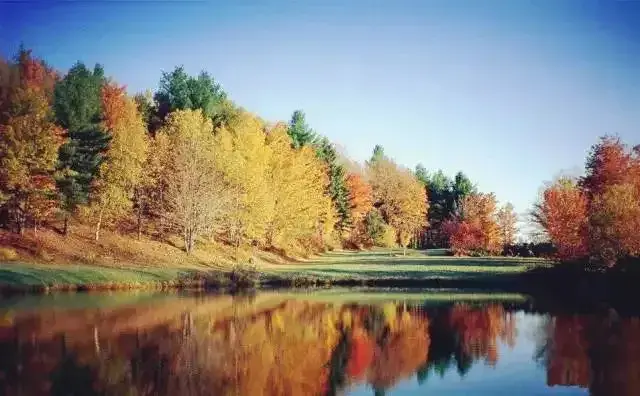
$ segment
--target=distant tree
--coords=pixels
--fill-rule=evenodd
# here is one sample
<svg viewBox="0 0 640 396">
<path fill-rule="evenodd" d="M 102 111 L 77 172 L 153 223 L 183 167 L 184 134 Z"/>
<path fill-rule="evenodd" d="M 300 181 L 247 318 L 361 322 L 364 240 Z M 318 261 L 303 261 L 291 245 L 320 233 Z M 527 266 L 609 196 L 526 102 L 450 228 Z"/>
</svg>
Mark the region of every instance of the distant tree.
<svg viewBox="0 0 640 396">
<path fill-rule="evenodd" d="M 354 244 L 359 245 L 366 244 L 365 217 L 373 207 L 371 186 L 365 181 L 361 175 L 354 173 L 349 173 L 346 178 L 346 184 L 349 195 L 349 203 L 350 217 L 353 224 L 350 239 Z"/>
<path fill-rule="evenodd" d="M 496 218 L 496 200 L 493 194 L 474 193 L 466 196 L 461 204 L 459 214 L 454 220 L 449 220 L 445 227 L 450 237 L 450 245 L 455 254 L 469 254 L 473 253 L 488 254 L 494 254 L 500 252 L 500 237 L 499 228 Z"/>
<path fill-rule="evenodd" d="M 193 110 L 200 109 L 207 118 L 213 118 L 221 112 L 223 105 L 227 98 L 226 94 L 220 85 L 208 73 L 203 71 L 196 77 L 189 76 L 185 71 L 183 66 L 178 66 L 171 72 L 163 72 L 160 84 L 159 89 L 154 96 L 157 106 L 158 117 L 163 121 L 168 114 L 177 110 L 185 110 L 189 109 Z"/>
<path fill-rule="evenodd" d="M 100 65 L 96 65 L 93 72 L 86 68 L 84 64 L 78 62 L 70 69 L 68 73 L 55 87 L 54 102 L 55 115 L 59 125 L 67 131 L 68 141 L 60 148 L 57 178 L 56 178 L 58 189 L 62 197 L 62 206 L 65 220 L 64 231 L 66 235 L 69 215 L 77 210 L 78 205 L 86 203 L 95 177 L 102 162 L 109 140 L 109 136 L 100 125 L 101 111 L 101 89 L 105 82 L 104 71 Z"/>
<path fill-rule="evenodd" d="M 397 231 L 397 239 L 405 249 L 411 238 L 420 230 L 428 226 L 426 215 L 428 208 L 428 203 L 424 187 L 411 171 L 400 167 L 388 158 L 383 158 L 369 163 L 368 170 L 374 197 L 374 204 L 380 211 L 385 221 Z"/>
<path fill-rule="evenodd" d="M 514 243 L 517 230 L 517 225 L 518 217 L 511 203 L 507 203 L 498 210 L 496 217 L 500 235 L 500 243 L 505 247 Z"/>
<path fill-rule="evenodd" d="M 451 201 L 452 213 L 457 213 L 460 209 L 462 203 L 465 198 L 466 197 L 471 194 L 477 193 L 477 189 L 468 177 L 462 172 L 458 172 L 455 176 L 452 185 L 452 194 Z"/>
<path fill-rule="evenodd" d="M 133 98 L 137 108 L 137 110 L 141 117 L 148 131 L 154 132 L 161 126 L 162 120 L 158 117 L 156 104 L 153 97 L 153 93 L 149 90 L 143 91 L 145 92 L 135 94 Z"/>
<path fill-rule="evenodd" d="M 305 145 L 311 145 L 315 143 L 317 139 L 316 133 L 307 125 L 305 114 L 302 110 L 295 110 L 292 115 L 287 132 L 291 139 L 294 148 L 300 148 Z"/>
<path fill-rule="evenodd" d="M 372 157 L 368 162 L 372 164 L 385 158 L 386 158 L 384 151 L 384 148 L 380 145 L 376 145 L 373 150 Z"/>
</svg>

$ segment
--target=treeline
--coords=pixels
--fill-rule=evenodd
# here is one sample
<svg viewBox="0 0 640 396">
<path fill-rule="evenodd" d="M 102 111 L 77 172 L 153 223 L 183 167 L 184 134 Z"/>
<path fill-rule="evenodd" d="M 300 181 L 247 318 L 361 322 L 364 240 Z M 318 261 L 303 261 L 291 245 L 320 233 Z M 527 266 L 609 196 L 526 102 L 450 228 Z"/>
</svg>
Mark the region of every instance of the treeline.
<svg viewBox="0 0 640 396">
<path fill-rule="evenodd" d="M 611 267 L 618 263 L 636 259 L 640 254 L 640 177 L 640 145 L 631 149 L 616 136 L 604 136 L 596 143 L 587 157 L 584 176 L 580 177 L 562 177 L 547 186 L 532 213 L 535 221 L 539 224 L 553 244 L 560 259 L 567 261 L 578 261 L 590 263 L 596 266 Z"/>
<path fill-rule="evenodd" d="M 299 255 L 334 247 L 405 246 L 450 246 L 458 253 L 497 253 L 514 240 L 516 217 L 510 205 L 498 209 L 495 196 L 480 193 L 462 172 L 450 181 L 441 171 L 430 175 L 420 165 L 413 172 L 395 163 L 378 145 L 364 166 L 350 166 L 329 140 L 308 127 L 303 111 L 294 111 L 290 122 L 267 122 L 233 103 L 217 81 L 205 72 L 190 77 L 181 66 L 163 74 L 157 92 L 128 96 L 123 86 L 108 78 L 99 64 L 92 69 L 79 62 L 64 75 L 22 48 L 13 60 L 0 60 L 0 225 L 19 233 L 30 227 L 35 233 L 41 225 L 61 221 L 61 232 L 67 235 L 74 220 L 92 224 L 97 241 L 103 228 L 126 225 L 138 233 L 158 237 L 177 234 L 182 236 L 185 250 L 190 253 L 198 240 L 215 238 L 238 247 L 248 245 Z"/>
</svg>

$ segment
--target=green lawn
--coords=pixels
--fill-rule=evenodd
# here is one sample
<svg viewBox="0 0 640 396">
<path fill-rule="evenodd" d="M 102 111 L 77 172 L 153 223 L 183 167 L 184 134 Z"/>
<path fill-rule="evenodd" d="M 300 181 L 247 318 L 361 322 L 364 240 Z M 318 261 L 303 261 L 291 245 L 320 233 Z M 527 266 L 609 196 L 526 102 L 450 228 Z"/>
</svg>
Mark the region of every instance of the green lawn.
<svg viewBox="0 0 640 396">
<path fill-rule="evenodd" d="M 409 250 L 404 257 L 401 250 L 373 250 L 375 251 L 351 252 L 341 251 L 328 253 L 304 262 L 289 264 L 276 264 L 270 265 L 264 269 L 266 273 L 282 276 L 307 276 L 330 280 L 341 279 L 356 279 L 360 280 L 383 279 L 476 279 L 520 274 L 532 268 L 549 265 L 547 261 L 529 258 L 489 257 L 460 257 L 444 256 L 442 250 L 424 251 Z"/>
<path fill-rule="evenodd" d="M 161 282 L 166 282 L 178 279 L 182 273 L 180 268 L 137 267 L 123 268 L 104 267 L 93 265 L 53 265 L 17 263 L 0 264 L 0 285 L 4 285 L 20 287 L 56 286 L 67 285 L 83 286 L 105 284 L 126 284 L 131 286 Z"/>
<path fill-rule="evenodd" d="M 467 257 L 463 258 L 446 256 L 444 250 L 432 250 L 426 251 L 408 250 L 407 255 L 403 255 L 401 250 L 378 249 L 378 250 L 358 252 L 340 251 L 323 254 L 312 259 L 288 264 L 263 264 L 257 268 L 265 278 L 293 279 L 298 278 L 311 278 L 331 281 L 348 280 L 358 281 L 377 280 L 491 280 L 508 279 L 536 267 L 548 265 L 548 262 L 537 259 L 495 257 L 479 258 Z M 72 265 L 12 263 L 0 263 L 0 287 L 34 288 L 49 287 L 58 287 L 67 285 L 93 287 L 99 285 L 118 285 L 132 287 L 154 284 L 172 283 L 189 278 L 189 274 L 193 274 L 194 268 L 187 268 L 178 263 L 173 267 L 105 267 L 94 265 Z"/>
</svg>

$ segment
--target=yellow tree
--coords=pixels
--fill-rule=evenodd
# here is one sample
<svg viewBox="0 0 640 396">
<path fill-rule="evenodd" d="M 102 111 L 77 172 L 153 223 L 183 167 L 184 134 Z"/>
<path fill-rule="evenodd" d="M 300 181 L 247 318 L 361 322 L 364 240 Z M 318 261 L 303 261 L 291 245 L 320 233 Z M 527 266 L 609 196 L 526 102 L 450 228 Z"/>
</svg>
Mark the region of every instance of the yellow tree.
<svg viewBox="0 0 640 396">
<path fill-rule="evenodd" d="M 268 179 L 270 168 L 271 151 L 266 142 L 266 137 L 263 123 L 253 115 L 245 112 L 239 115 L 226 125 L 216 132 L 216 164 L 234 193 L 226 223 L 227 232 L 233 243 L 237 246 L 245 239 L 259 242 L 263 242 L 268 221 L 272 215 L 273 209 L 272 188 Z"/>
<path fill-rule="evenodd" d="M 204 116 L 201 110 L 179 110 L 169 114 L 164 126 L 157 132 L 158 137 L 166 134 L 172 155 L 169 162 L 165 164 L 164 171 L 167 176 L 167 201 L 170 207 L 169 217 L 172 222 L 183 234 L 185 250 L 191 254 L 197 238 L 212 231 L 226 212 L 229 204 L 229 195 L 222 177 L 216 166 L 215 160 L 216 148 L 211 120 Z"/>
<path fill-rule="evenodd" d="M 105 85 L 102 89 L 103 126 L 109 135 L 110 140 L 105 159 L 101 165 L 91 193 L 89 211 L 96 217 L 95 239 L 98 240 L 103 222 L 117 219 L 127 214 L 132 206 L 132 200 L 135 189 L 141 182 L 143 166 L 145 162 L 149 145 L 144 122 L 138 111 L 135 101 L 127 96 L 123 88 L 112 83 Z"/>
<path fill-rule="evenodd" d="M 298 247 L 308 250 L 311 246 L 301 246 L 307 241 L 317 238 L 316 248 L 326 244 L 332 240 L 333 227 L 337 219 L 331 200 L 325 193 L 328 180 L 324 166 L 310 147 L 303 147 L 296 150 L 291 147 L 291 141 L 284 126 L 279 124 L 269 131 L 267 140 L 272 153 L 269 182 L 273 194 L 274 210 L 267 229 L 267 241 L 270 245 L 283 250 L 288 250 Z"/>
<path fill-rule="evenodd" d="M 640 256 L 640 236 L 638 232 L 640 228 L 640 192 L 632 183 L 624 183 L 605 186 L 603 190 L 596 194 L 591 204 L 590 223 L 590 250 L 606 264 L 610 266 L 614 265 L 618 259 L 628 256 Z"/>
<path fill-rule="evenodd" d="M 138 186 L 135 191 L 137 210 L 137 226 L 138 238 L 140 238 L 142 233 L 144 215 L 149 218 L 154 219 L 159 221 L 158 227 L 161 234 L 165 231 L 166 219 L 170 210 L 168 199 L 168 195 L 170 176 L 167 172 L 167 164 L 170 164 L 172 160 L 172 155 L 169 137 L 165 134 L 157 134 L 149 140 L 149 153 L 143 166 L 142 177 Z"/>
<path fill-rule="evenodd" d="M 517 214 L 515 213 L 513 205 L 511 203 L 507 203 L 499 209 L 496 215 L 496 218 L 500 236 L 500 241 L 503 246 L 507 246 L 513 244 L 515 239 L 515 236 L 517 232 Z"/>
<path fill-rule="evenodd" d="M 397 239 L 405 249 L 414 235 L 423 228 L 428 226 L 426 215 L 428 208 L 428 203 L 424 187 L 417 179 L 411 171 L 400 167 L 394 162 L 384 156 L 369 163 L 368 169 L 372 187 L 375 206 L 379 208 L 386 222 L 397 231 Z"/>
</svg>

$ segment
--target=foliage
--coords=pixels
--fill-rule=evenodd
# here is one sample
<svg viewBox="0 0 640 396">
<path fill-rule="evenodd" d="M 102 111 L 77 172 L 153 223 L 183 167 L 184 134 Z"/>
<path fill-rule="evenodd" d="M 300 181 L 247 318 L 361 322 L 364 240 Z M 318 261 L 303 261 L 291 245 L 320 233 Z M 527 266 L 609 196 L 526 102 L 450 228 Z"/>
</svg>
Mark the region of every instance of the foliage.
<svg viewBox="0 0 640 396">
<path fill-rule="evenodd" d="M 351 225 L 351 214 L 349 208 L 349 191 L 346 184 L 344 167 L 338 163 L 338 158 L 336 150 L 333 144 L 325 137 L 316 142 L 316 151 L 319 158 L 326 164 L 327 174 L 329 181 L 328 189 L 327 193 L 331 198 L 336 212 L 338 216 L 338 220 L 336 223 L 337 230 L 342 233 L 346 231 Z"/>
<path fill-rule="evenodd" d="M 273 195 L 274 209 L 267 230 L 266 238 L 269 245 L 282 249 L 291 249 L 297 246 L 303 250 L 309 250 L 309 247 L 302 247 L 301 242 L 316 239 L 321 246 L 327 241 L 332 239 L 332 233 L 336 218 L 331 199 L 325 193 L 328 182 L 324 166 L 311 147 L 306 146 L 299 149 L 292 148 L 290 139 L 283 125 L 277 125 L 268 132 L 267 141 L 272 153 L 270 165 L 270 178 L 268 182 Z"/>
<path fill-rule="evenodd" d="M 2 111 L 3 122 L 0 126 L 0 197 L 7 202 L 9 211 L 20 231 L 26 219 L 30 219 L 35 226 L 51 214 L 57 205 L 53 176 L 59 148 L 62 142 L 62 130 L 53 123 L 53 116 L 50 106 L 52 86 L 56 76 L 41 60 L 31 57 L 30 51 L 21 50 L 17 57 L 17 63 L 9 66 L 17 72 L 18 80 L 15 85 L 6 88 L 5 92 L 7 105 Z"/>
<path fill-rule="evenodd" d="M 131 209 L 134 190 L 141 182 L 143 166 L 146 160 L 148 145 L 145 126 L 134 101 L 126 96 L 123 88 L 113 84 L 106 84 L 102 90 L 103 128 L 109 133 L 110 140 L 105 159 L 100 166 L 90 197 L 90 210 L 97 219 L 95 238 L 98 239 L 101 225 L 104 220 L 116 219 L 127 214 Z"/>
<path fill-rule="evenodd" d="M 67 131 L 68 141 L 60 148 L 57 178 L 57 185 L 62 198 L 62 209 L 68 214 L 74 212 L 79 205 L 87 202 L 96 175 L 103 160 L 103 155 L 108 145 L 109 137 L 100 125 L 101 109 L 101 90 L 104 83 L 104 71 L 100 65 L 96 65 L 93 72 L 87 69 L 84 64 L 78 63 L 70 69 L 68 73 L 55 87 L 54 110 L 58 124 Z"/>
<path fill-rule="evenodd" d="M 592 148 L 586 162 L 586 175 L 576 183 L 568 179 L 561 179 L 546 188 L 543 194 L 542 202 L 534 209 L 534 219 L 545 231 L 556 248 L 560 259 L 567 260 L 583 259 L 588 256 L 596 262 L 610 267 L 616 264 L 619 260 L 640 255 L 640 239 L 637 234 L 640 218 L 640 157 L 637 149 L 631 150 L 617 137 L 604 136 Z"/>
<path fill-rule="evenodd" d="M 486 194 L 478 193 L 466 196 L 461 203 L 460 214 L 456 219 L 447 221 L 445 227 L 446 232 L 450 237 L 451 248 L 455 254 L 461 254 L 465 255 L 474 253 L 491 254 L 495 254 L 502 251 L 500 230 L 496 218 L 496 202 L 494 194 Z"/>
<path fill-rule="evenodd" d="M 511 203 L 507 203 L 498 210 L 496 215 L 496 219 L 500 235 L 500 241 L 502 246 L 507 246 L 513 244 L 515 241 L 515 236 L 517 232 L 517 225 L 518 217 Z"/>
<path fill-rule="evenodd" d="M 317 139 L 316 133 L 307 125 L 305 113 L 301 110 L 295 110 L 293 113 L 287 129 L 287 133 L 291 139 L 292 144 L 294 148 L 298 149 L 306 145 L 313 145 Z"/>
<path fill-rule="evenodd" d="M 154 96 L 157 106 L 158 117 L 163 120 L 169 114 L 177 110 L 185 110 L 189 109 L 193 110 L 200 109 L 205 117 L 212 118 L 216 116 L 221 110 L 223 103 L 226 99 L 226 94 L 220 85 L 207 73 L 203 71 L 196 77 L 189 76 L 185 71 L 184 67 L 180 66 L 175 68 L 172 72 L 163 72 L 159 87 L 159 89 Z"/>
<path fill-rule="evenodd" d="M 400 167 L 391 160 L 383 157 L 369 163 L 368 171 L 374 198 L 374 205 L 380 212 L 386 222 L 396 230 L 398 240 L 406 247 L 411 237 L 417 232 L 427 226 L 426 213 L 428 209 L 428 203 L 424 186 L 419 182 L 411 171 Z"/>
<path fill-rule="evenodd" d="M 368 234 L 366 230 L 366 217 L 373 207 L 371 186 L 365 181 L 361 175 L 354 173 L 349 173 L 346 178 L 346 185 L 348 190 L 350 215 L 352 223 L 352 229 L 349 238 L 350 242 L 357 246 L 363 245 L 367 244 L 368 238 Z"/>
<path fill-rule="evenodd" d="M 271 150 L 267 145 L 263 125 L 261 121 L 249 113 L 243 113 L 236 122 L 219 130 L 215 137 L 216 154 L 215 161 L 218 170 L 233 193 L 225 223 L 225 231 L 232 242 L 237 245 L 246 240 L 263 242 L 269 220 L 273 215 L 273 202 L 269 182 Z"/>
<path fill-rule="evenodd" d="M 640 236 L 638 232 L 640 228 L 640 191 L 633 185 L 629 183 L 607 185 L 602 191 L 595 196 L 591 204 L 589 224 L 590 250 L 604 263 L 611 266 L 620 258 L 640 255 Z"/>
<path fill-rule="evenodd" d="M 171 161 L 165 164 L 164 172 L 168 175 L 167 191 L 171 220 L 180 230 L 183 236 L 185 249 L 188 253 L 192 252 L 197 237 L 211 232 L 229 207 L 230 197 L 222 178 L 214 162 L 215 145 L 212 122 L 204 116 L 201 110 L 178 110 L 168 116 L 166 124 L 158 131 L 159 135 L 166 135 L 170 145 L 172 154 Z"/>
</svg>

